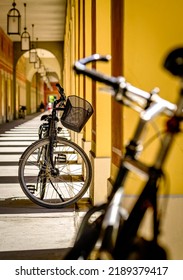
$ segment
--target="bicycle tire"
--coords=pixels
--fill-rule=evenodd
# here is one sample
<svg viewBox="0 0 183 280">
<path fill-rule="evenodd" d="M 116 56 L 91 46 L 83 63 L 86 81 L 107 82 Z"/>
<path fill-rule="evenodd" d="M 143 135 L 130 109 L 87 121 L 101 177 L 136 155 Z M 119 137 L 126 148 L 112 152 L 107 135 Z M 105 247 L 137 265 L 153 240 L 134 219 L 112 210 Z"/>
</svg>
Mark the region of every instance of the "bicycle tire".
<svg viewBox="0 0 183 280">
<path fill-rule="evenodd" d="M 103 213 L 102 213 L 91 222 L 92 221 L 89 221 L 93 213 L 94 214 L 95 214 L 95 210 L 100 210 L 99 211 L 103 209 L 103 205 L 101 209 L 100 206 L 98 207 L 94 207 L 89 210 L 84 217 L 77 233 L 76 239 L 72 248 L 70 248 L 66 254 L 63 259 L 66 260 L 78 260 L 80 259 L 87 260 L 94 248 L 99 237 L 100 232 L 102 224 L 103 217 Z"/>
<path fill-rule="evenodd" d="M 60 137 L 58 137 L 53 146 L 54 160 L 54 164 L 57 172 L 53 174 L 51 172 L 50 161 L 45 161 L 42 150 L 49 146 L 49 138 L 38 140 L 27 148 L 22 155 L 19 161 L 18 175 L 20 186 L 27 197 L 33 202 L 43 207 L 50 208 L 63 208 L 72 205 L 84 196 L 90 185 L 92 177 L 92 169 L 90 161 L 88 157 L 81 147 L 71 141 Z M 43 182 L 41 186 L 41 181 Z"/>
</svg>

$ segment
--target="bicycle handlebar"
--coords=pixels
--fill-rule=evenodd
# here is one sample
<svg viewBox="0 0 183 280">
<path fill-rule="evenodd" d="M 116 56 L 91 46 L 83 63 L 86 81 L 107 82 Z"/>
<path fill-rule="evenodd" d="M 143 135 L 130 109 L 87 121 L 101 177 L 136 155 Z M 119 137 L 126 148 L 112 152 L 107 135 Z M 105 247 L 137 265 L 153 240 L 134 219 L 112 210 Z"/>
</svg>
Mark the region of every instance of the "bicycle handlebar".
<svg viewBox="0 0 183 280">
<path fill-rule="evenodd" d="M 94 80 L 105 84 L 112 87 L 114 91 L 114 96 L 117 101 L 126 104 L 123 99 L 125 98 L 130 101 L 138 103 L 139 106 L 144 107 L 152 102 L 158 103 L 162 105 L 162 110 L 166 113 L 174 113 L 176 109 L 176 105 L 158 96 L 159 90 L 154 89 L 150 93 L 133 86 L 125 81 L 125 78 L 121 76 L 117 77 L 109 76 L 100 72 L 96 71 L 94 68 L 90 69 L 86 67 L 86 64 L 98 61 L 102 61 L 107 62 L 111 59 L 110 55 L 103 56 L 98 54 L 94 54 L 85 58 L 83 58 L 75 62 L 73 68 L 77 74 L 82 74 L 89 77 Z"/>
<path fill-rule="evenodd" d="M 127 91 L 133 93 L 138 97 L 144 98 L 144 99 L 148 100 L 151 96 L 151 94 L 133 86 L 125 81 L 125 78 L 121 76 L 117 77 L 109 76 L 102 73 L 98 72 L 94 69 L 90 69 L 85 66 L 87 64 L 92 62 L 101 61 L 107 62 L 112 58 L 108 55 L 104 56 L 102 56 L 98 54 L 94 54 L 94 55 L 81 59 L 80 60 L 75 62 L 74 67 L 73 67 L 77 74 L 83 74 L 91 78 L 96 81 L 101 82 L 112 87 L 116 93 L 117 95 L 119 92 L 123 95 L 124 95 L 126 90 Z M 117 100 L 119 96 L 120 95 L 117 96 Z"/>
<path fill-rule="evenodd" d="M 105 75 L 102 73 L 98 72 L 94 69 L 90 69 L 85 66 L 86 64 L 97 61 L 102 61 L 107 62 L 109 61 L 111 57 L 109 55 L 105 56 L 102 56 L 98 54 L 94 54 L 94 55 L 81 59 L 80 60 L 75 62 L 74 66 L 74 70 L 75 70 L 77 74 L 83 74 L 91 78 L 96 81 L 101 82 L 113 87 L 114 89 L 118 89 L 121 82 L 121 78 L 123 77 L 113 77 Z"/>
<path fill-rule="evenodd" d="M 64 99 L 61 101 L 66 101 L 66 97 L 64 91 L 64 87 L 63 89 L 59 83 L 56 84 L 57 89 L 60 94 L 62 99 Z"/>
</svg>

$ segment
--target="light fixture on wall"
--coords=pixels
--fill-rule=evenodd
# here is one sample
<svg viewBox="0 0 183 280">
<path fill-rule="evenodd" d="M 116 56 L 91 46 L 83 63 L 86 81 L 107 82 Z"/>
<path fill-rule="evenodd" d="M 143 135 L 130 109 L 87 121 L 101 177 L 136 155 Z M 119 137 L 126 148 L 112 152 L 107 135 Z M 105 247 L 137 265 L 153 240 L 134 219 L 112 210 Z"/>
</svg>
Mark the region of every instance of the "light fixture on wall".
<svg viewBox="0 0 183 280">
<path fill-rule="evenodd" d="M 30 50 L 30 35 L 27 31 L 26 24 L 26 3 L 24 3 L 24 10 L 25 22 L 24 31 L 21 36 L 21 50 L 24 51 L 22 50 L 26 51 Z"/>
<path fill-rule="evenodd" d="M 32 24 L 32 40 L 31 49 L 29 51 L 29 62 L 31 63 L 35 63 L 37 60 L 37 53 L 35 48 L 34 47 L 34 42 L 33 44 L 34 40 L 34 24 Z"/>
<path fill-rule="evenodd" d="M 8 14 L 7 15 L 7 34 L 12 35 L 18 35 L 16 34 L 20 35 L 21 23 L 21 16 L 19 10 L 15 8 L 16 6 L 15 0 L 14 0 L 12 4 L 13 8 L 9 10 Z"/>
</svg>

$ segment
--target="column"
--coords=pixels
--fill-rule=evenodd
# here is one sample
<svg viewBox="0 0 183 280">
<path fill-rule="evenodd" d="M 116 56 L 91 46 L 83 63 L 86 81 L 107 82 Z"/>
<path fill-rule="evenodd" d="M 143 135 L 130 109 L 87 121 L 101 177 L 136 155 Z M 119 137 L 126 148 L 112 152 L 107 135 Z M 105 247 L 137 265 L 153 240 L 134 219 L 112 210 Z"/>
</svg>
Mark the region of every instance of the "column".
<svg viewBox="0 0 183 280">
<path fill-rule="evenodd" d="M 91 157 L 94 174 L 91 189 L 91 197 L 94 204 L 105 202 L 107 198 L 107 180 L 110 175 L 111 151 L 111 97 L 107 94 L 99 92 L 99 88 L 104 85 L 98 83 L 92 82 L 92 103 L 94 107 L 94 113 L 92 121 L 92 138 Z M 107 54 L 111 54 L 111 28 L 110 5 L 110 0 L 92 0 L 92 38 L 91 42 L 92 46 L 92 53 Z M 111 63 L 98 62 L 100 63 L 96 63 L 96 70 L 103 72 L 110 75 L 111 69 Z"/>
</svg>

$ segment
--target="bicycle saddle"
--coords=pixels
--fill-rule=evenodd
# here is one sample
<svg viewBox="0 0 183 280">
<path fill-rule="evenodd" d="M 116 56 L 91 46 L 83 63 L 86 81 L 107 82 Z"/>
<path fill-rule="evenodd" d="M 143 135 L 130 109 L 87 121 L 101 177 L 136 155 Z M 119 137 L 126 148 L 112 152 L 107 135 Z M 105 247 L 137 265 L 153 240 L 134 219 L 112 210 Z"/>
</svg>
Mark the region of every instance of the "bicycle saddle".
<svg viewBox="0 0 183 280">
<path fill-rule="evenodd" d="M 183 77 L 183 47 L 175 49 L 169 53 L 164 63 L 164 67 L 172 74 L 176 76 Z"/>
<path fill-rule="evenodd" d="M 42 121 L 46 119 L 48 116 L 49 115 L 45 114 L 43 115 L 42 115 L 40 120 Z"/>
</svg>

